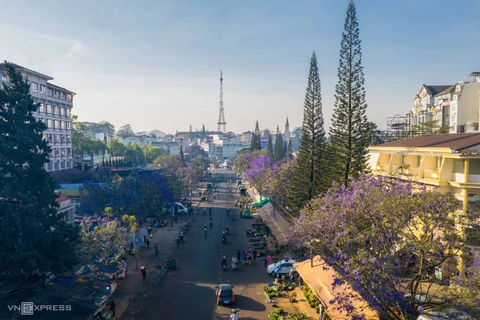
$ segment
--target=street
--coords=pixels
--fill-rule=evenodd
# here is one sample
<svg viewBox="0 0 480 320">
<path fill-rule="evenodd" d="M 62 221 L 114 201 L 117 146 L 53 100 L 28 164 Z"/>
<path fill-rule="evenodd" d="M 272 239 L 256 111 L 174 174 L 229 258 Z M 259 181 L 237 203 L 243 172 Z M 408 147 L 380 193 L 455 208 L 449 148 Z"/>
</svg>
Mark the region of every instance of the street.
<svg viewBox="0 0 480 320">
<path fill-rule="evenodd" d="M 235 186 L 234 178 L 229 186 L 227 182 L 217 183 L 221 194 L 214 202 L 202 203 L 197 214 L 193 218 L 191 230 L 186 234 L 186 243 L 181 245 L 176 249 L 177 271 L 169 271 L 167 275 L 157 287 L 151 298 L 151 306 L 137 314 L 138 318 L 147 319 L 228 319 L 232 308 L 240 309 L 240 319 L 267 319 L 268 315 L 262 286 L 270 280 L 264 269 L 263 260 L 258 260 L 250 265 L 239 265 L 236 271 L 231 270 L 231 258 L 239 250 L 248 250 L 249 242 L 244 233 L 252 223 L 253 219 L 239 219 L 239 210 L 233 207 L 233 203 L 238 197 Z M 216 306 L 215 286 L 222 283 L 228 283 L 234 285 L 235 302 L 233 306 Z M 222 232 L 225 225 L 231 227 L 226 243 L 222 244 Z M 224 272 L 219 264 L 224 255 L 228 261 L 228 268 Z M 212 208 L 213 228 L 209 226 L 208 206 Z M 234 215 L 236 221 L 231 221 L 226 215 L 226 206 Z M 203 224 L 207 224 L 208 234 L 204 236 Z M 203 208 L 207 208 L 207 215 L 202 214 Z M 228 189 L 235 189 L 235 192 L 230 193 Z"/>
</svg>

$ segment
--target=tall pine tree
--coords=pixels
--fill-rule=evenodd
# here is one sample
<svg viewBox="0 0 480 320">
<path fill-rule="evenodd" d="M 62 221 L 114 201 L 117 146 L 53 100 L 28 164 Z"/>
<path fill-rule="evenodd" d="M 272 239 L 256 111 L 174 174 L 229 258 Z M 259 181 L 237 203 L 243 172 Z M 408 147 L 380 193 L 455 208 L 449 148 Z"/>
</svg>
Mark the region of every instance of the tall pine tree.
<svg viewBox="0 0 480 320">
<path fill-rule="evenodd" d="M 277 129 L 275 137 L 275 141 L 274 154 L 273 158 L 274 162 L 276 162 L 280 161 L 283 157 L 283 138 L 281 133 L 280 132 L 278 125 L 277 124 Z"/>
<path fill-rule="evenodd" d="M 340 63 L 338 69 L 338 82 L 335 89 L 335 103 L 332 118 L 332 128 L 330 129 L 331 139 L 331 145 L 334 149 L 332 156 L 336 158 L 331 161 L 335 162 L 339 173 L 334 179 L 338 182 L 348 185 L 349 177 L 357 177 L 366 171 L 368 156 L 367 148 L 369 143 L 369 126 L 366 114 L 367 103 L 365 99 L 364 76 L 362 61 L 361 42 L 359 36 L 359 30 L 355 5 L 353 0 L 348 5 L 342 38 L 340 53 Z"/>
<path fill-rule="evenodd" d="M 273 146 L 272 137 L 270 133 L 267 144 L 267 150 L 269 157 L 273 158 Z"/>
<path fill-rule="evenodd" d="M 251 147 L 251 151 L 260 150 L 261 150 L 261 143 L 260 145 L 261 133 L 259 127 L 258 121 L 257 119 L 254 132 L 252 136 Z"/>
<path fill-rule="evenodd" d="M 72 267 L 75 261 L 73 245 L 76 240 L 76 234 L 72 226 L 68 225 L 64 219 L 64 214 L 58 213 L 53 180 L 44 168 L 51 150 L 43 137 L 43 133 L 46 128 L 45 124 L 35 119 L 33 113 L 39 108 L 30 95 L 30 86 L 12 64 L 6 63 L 0 66 L 7 71 L 8 83 L 3 83 L 0 93 L 0 274 L 13 277 L 29 274 L 35 270 L 61 272 Z M 9 278 L 17 283 L 21 283 L 21 279 Z"/>
<path fill-rule="evenodd" d="M 323 191 L 322 170 L 324 170 L 324 166 L 322 166 L 322 160 L 325 144 L 325 137 L 324 122 L 322 109 L 321 85 L 319 76 L 316 55 L 313 51 L 311 59 L 309 76 L 304 105 L 304 110 L 302 128 L 302 133 L 298 156 L 292 180 L 292 187 L 290 199 L 291 206 L 297 210 L 304 206 L 307 202 Z"/>
</svg>

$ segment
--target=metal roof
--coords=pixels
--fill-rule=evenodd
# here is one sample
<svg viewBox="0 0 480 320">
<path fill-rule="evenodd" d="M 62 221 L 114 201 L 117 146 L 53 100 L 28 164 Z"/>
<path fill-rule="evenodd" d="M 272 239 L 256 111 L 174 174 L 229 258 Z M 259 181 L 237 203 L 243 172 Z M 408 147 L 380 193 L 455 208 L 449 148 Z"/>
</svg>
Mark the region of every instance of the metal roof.
<svg viewBox="0 0 480 320">
<path fill-rule="evenodd" d="M 380 148 L 387 147 L 424 148 L 447 148 L 460 150 L 470 148 L 474 146 L 480 145 L 480 132 L 474 132 L 472 133 L 444 134 L 435 134 L 418 136 L 395 141 L 375 146 L 375 148 L 380 147 Z"/>
</svg>

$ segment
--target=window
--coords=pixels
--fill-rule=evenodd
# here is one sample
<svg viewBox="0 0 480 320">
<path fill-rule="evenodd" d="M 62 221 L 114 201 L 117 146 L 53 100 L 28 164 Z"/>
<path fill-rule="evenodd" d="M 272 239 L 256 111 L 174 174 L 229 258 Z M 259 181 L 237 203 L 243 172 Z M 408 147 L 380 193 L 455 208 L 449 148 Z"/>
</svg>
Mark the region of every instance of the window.
<svg viewBox="0 0 480 320">
<path fill-rule="evenodd" d="M 48 88 L 47 89 L 47 96 L 48 96 L 52 97 L 53 95 L 53 90 Z"/>
<path fill-rule="evenodd" d="M 46 112 L 48 113 L 52 113 L 52 106 L 49 104 L 47 104 L 46 107 Z"/>
<path fill-rule="evenodd" d="M 63 129 L 61 130 L 65 129 L 65 121 L 59 121 L 60 123 L 60 129 Z"/>
<path fill-rule="evenodd" d="M 61 107 L 59 107 L 58 112 L 59 115 L 62 116 L 64 112 L 63 110 L 65 110 Z"/>
<path fill-rule="evenodd" d="M 46 87 L 44 85 L 40 85 L 40 92 L 41 94 L 45 94 L 46 92 Z"/>
<path fill-rule="evenodd" d="M 70 124 L 72 124 L 68 121 L 66 121 L 66 129 L 69 130 L 70 128 Z"/>
<path fill-rule="evenodd" d="M 65 116 L 67 116 L 67 118 L 70 114 L 70 109 L 69 108 L 65 108 Z"/>
<path fill-rule="evenodd" d="M 47 139 L 48 143 L 52 143 L 52 134 L 47 134 Z"/>
<path fill-rule="evenodd" d="M 59 91 L 55 90 L 54 92 L 54 96 L 55 98 L 59 98 Z"/>
<path fill-rule="evenodd" d="M 66 142 L 69 143 L 71 142 L 71 136 L 70 135 L 66 135 Z"/>
<path fill-rule="evenodd" d="M 45 112 L 45 107 L 43 103 L 40 103 L 38 108 L 38 112 L 43 112 L 41 113 Z"/>
<path fill-rule="evenodd" d="M 73 95 L 70 93 L 68 93 L 67 96 L 66 100 L 67 98 L 67 101 L 72 101 Z"/>
<path fill-rule="evenodd" d="M 55 134 L 54 137 L 54 142 L 55 144 L 59 143 L 59 135 Z"/>
<path fill-rule="evenodd" d="M 54 165 L 55 166 L 55 170 L 59 170 L 59 163 L 56 161 Z"/>
<path fill-rule="evenodd" d="M 55 156 L 58 157 L 60 153 L 60 149 L 58 148 L 54 148 Z"/>
<path fill-rule="evenodd" d="M 71 156 L 71 148 L 67 148 L 66 151 L 67 149 L 67 156 Z"/>
<path fill-rule="evenodd" d="M 53 114 L 57 115 L 58 113 L 58 108 L 59 107 L 55 106 L 53 108 Z"/>
<path fill-rule="evenodd" d="M 60 141 L 62 144 L 65 143 L 66 140 L 66 136 L 64 135 L 60 135 Z"/>
<path fill-rule="evenodd" d="M 52 121 L 53 120 L 49 119 L 47 121 L 47 128 L 52 128 L 53 126 Z"/>
<path fill-rule="evenodd" d="M 457 85 L 455 91 L 458 92 L 461 90 L 461 86 L 459 85 Z"/>
<path fill-rule="evenodd" d="M 454 95 L 453 96 L 453 101 L 457 101 L 458 99 L 458 95 L 456 94 Z"/>
<path fill-rule="evenodd" d="M 31 90 L 33 92 L 38 92 L 38 84 L 33 82 L 30 84 Z"/>
<path fill-rule="evenodd" d="M 62 148 L 61 151 L 61 155 L 63 158 L 66 154 L 66 152 L 64 148 Z"/>
</svg>

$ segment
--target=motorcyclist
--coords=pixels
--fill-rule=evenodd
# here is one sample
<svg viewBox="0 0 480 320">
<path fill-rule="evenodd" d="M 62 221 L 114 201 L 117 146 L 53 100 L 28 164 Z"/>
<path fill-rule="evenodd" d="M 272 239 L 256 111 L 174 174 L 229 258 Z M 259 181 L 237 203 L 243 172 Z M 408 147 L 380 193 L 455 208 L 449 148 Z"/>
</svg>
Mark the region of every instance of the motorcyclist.
<svg viewBox="0 0 480 320">
<path fill-rule="evenodd" d="M 211 228 L 213 225 L 213 221 L 211 217 L 210 217 L 209 221 L 210 225 Z"/>
<path fill-rule="evenodd" d="M 232 314 L 230 314 L 230 320 L 238 320 L 238 317 L 237 310 L 233 309 L 232 312 Z"/>
<path fill-rule="evenodd" d="M 204 228 L 204 234 L 207 235 L 207 227 L 205 223 Z"/>
<path fill-rule="evenodd" d="M 226 213 L 228 217 L 230 213 L 228 208 L 227 207 L 226 212 Z"/>
<path fill-rule="evenodd" d="M 182 241 L 183 239 L 184 241 L 185 237 L 183 230 L 182 233 L 181 231 L 179 236 Z"/>
<path fill-rule="evenodd" d="M 203 214 L 206 215 L 206 209 L 204 207 L 203 212 Z"/>
<path fill-rule="evenodd" d="M 226 240 L 226 236 L 224 232 L 223 232 L 222 237 L 222 241 L 224 244 Z"/>
<path fill-rule="evenodd" d="M 212 210 L 211 206 L 209 209 L 209 214 L 211 217 Z"/>
<path fill-rule="evenodd" d="M 221 266 L 225 268 L 227 265 L 227 260 L 225 256 L 224 255 L 221 261 Z"/>
</svg>

